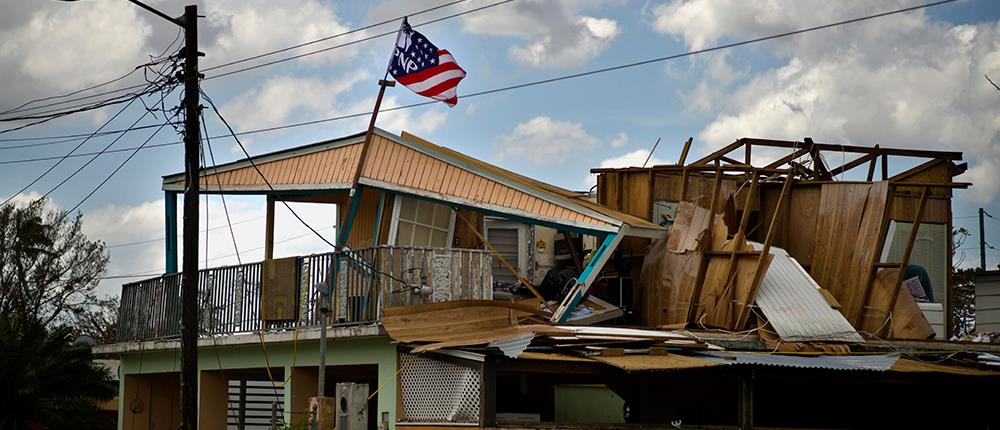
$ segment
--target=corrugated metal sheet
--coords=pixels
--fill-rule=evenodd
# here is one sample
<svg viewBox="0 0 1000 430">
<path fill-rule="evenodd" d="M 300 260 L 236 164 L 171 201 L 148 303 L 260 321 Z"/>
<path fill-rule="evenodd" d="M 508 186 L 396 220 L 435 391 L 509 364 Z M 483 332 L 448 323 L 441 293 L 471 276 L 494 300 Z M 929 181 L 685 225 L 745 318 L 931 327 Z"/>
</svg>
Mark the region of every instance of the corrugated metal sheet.
<svg viewBox="0 0 1000 430">
<path fill-rule="evenodd" d="M 526 333 L 526 334 L 510 338 L 496 340 L 488 344 L 489 347 L 494 347 L 500 349 L 505 356 L 512 358 L 517 358 L 525 351 L 534 338 L 534 333 Z"/>
<path fill-rule="evenodd" d="M 817 369 L 848 370 L 888 371 L 900 358 L 899 354 L 848 356 L 825 355 L 817 356 L 799 356 L 743 352 L 724 352 L 709 351 L 698 353 L 706 359 L 720 364 L 770 366 Z"/>
<path fill-rule="evenodd" d="M 783 341 L 826 341 L 863 342 L 863 339 L 839 311 L 830 307 L 819 291 L 816 283 L 807 273 L 784 249 L 773 247 L 769 250 L 773 257 L 772 262 L 764 276 L 757 294 L 755 301 L 771 325 Z M 759 250 L 763 247 L 758 243 L 752 243 L 755 249 Z"/>
</svg>

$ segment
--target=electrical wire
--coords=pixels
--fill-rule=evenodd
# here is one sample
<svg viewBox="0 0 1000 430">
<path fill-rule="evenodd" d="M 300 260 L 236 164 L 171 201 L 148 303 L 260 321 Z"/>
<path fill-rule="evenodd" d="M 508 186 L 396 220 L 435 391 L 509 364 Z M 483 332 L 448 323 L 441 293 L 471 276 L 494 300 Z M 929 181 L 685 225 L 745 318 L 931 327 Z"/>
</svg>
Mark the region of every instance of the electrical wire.
<svg viewBox="0 0 1000 430">
<path fill-rule="evenodd" d="M 635 67 L 687 57 L 751 44 L 820 30 L 907 12 L 953 2 L 958 0 L 945 0 L 941 1 L 827 24 L 727 44 L 666 56 L 659 57 L 598 69 L 539 80 L 460 95 L 459 98 L 470 98 L 541 85 Z M 349 114 L 258 129 L 234 133 L 238 136 L 269 132 L 367 116 L 371 111 Z M 437 104 L 437 101 L 425 101 L 395 107 L 380 109 L 380 113 L 389 112 Z M 25 159 L 0 161 L 0 164 L 10 164 L 43 161 L 53 159 L 53 157 L 36 157 Z M 78 137 L 80 135 L 62 135 L 58 136 L 21 138 L 38 140 L 47 139 Z M 147 147 L 160 147 L 177 145 L 182 142 L 168 142 Z M 0 142 L 9 141 L 21 141 L 16 139 L 0 139 Z M 226 136 L 212 136 L 216 138 Z"/>
<path fill-rule="evenodd" d="M 112 248 L 132 246 L 162 241 L 166 239 L 166 236 L 153 239 L 148 239 L 122 243 L 107 245 L 106 248 Z M 239 225 L 262 219 L 265 217 L 263 216 L 257 216 L 230 223 L 233 225 Z M 208 228 L 200 231 L 200 233 L 226 228 L 226 224 Z M 177 237 L 182 237 L 182 234 L 178 234 Z"/>
<path fill-rule="evenodd" d="M 168 119 L 155 131 L 148 137 L 144 143 L 137 148 L 124 160 L 81 200 L 69 210 L 64 213 L 59 222 L 71 213 L 77 209 L 100 189 L 137 154 L 141 150 L 143 146 L 153 139 L 166 125 L 170 124 L 170 119 Z"/>
<path fill-rule="evenodd" d="M 241 59 L 205 68 L 201 71 L 210 71 L 285 52 L 369 29 L 386 24 L 398 21 L 406 17 L 416 16 L 461 3 L 467 0 L 458 0 L 428 8 L 387 20 L 310 41 Z M 35 109 L 84 100 L 131 90 L 141 88 L 143 85 L 134 85 L 55 103 L 48 104 L 26 109 L 26 105 L 39 101 L 65 97 L 101 87 L 125 78 L 126 75 L 116 80 L 83 89 L 66 95 L 50 97 L 28 102 L 19 107 L 2 112 L 0 115 Z M 392 34 L 396 34 L 396 30 L 349 43 L 323 49 L 258 65 L 235 72 L 227 72 L 225 76 L 292 60 L 306 56 L 321 53 Z M 412 26 L 417 27 L 471 13 L 509 2 L 514 0 L 505 0 L 501 2 L 476 8 L 446 17 Z M 221 76 L 212 76 L 204 79 L 210 79 Z"/>
</svg>

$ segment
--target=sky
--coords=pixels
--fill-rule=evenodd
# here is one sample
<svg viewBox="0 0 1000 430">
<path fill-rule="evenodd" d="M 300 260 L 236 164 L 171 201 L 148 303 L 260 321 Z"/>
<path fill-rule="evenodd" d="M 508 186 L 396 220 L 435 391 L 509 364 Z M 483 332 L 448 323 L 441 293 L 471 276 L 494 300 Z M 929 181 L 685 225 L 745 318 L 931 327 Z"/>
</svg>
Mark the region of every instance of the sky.
<svg viewBox="0 0 1000 430">
<path fill-rule="evenodd" d="M 692 156 L 704 155 L 743 136 L 800 141 L 807 136 L 824 143 L 961 151 L 970 170 L 956 179 L 975 186 L 956 192 L 953 210 L 955 227 L 966 227 L 974 234 L 955 257 L 965 266 L 978 264 L 978 207 L 998 217 L 986 220 L 986 241 L 1000 247 L 1000 93 L 983 75 L 1000 78 L 1000 1 L 968 0 L 784 38 L 536 86 L 466 98 L 462 95 L 692 51 L 922 4 L 912 0 L 655 0 L 467 0 L 422 13 L 449 0 L 322 1 L 318 0 L 213 0 L 198 2 L 204 90 L 234 129 L 241 132 L 371 111 L 393 44 L 393 36 L 371 37 L 396 31 L 401 16 L 408 15 L 412 25 L 445 18 L 416 29 L 453 55 L 468 74 L 459 87 L 459 105 L 450 109 L 442 103 L 380 114 L 377 126 L 396 134 L 403 130 L 525 175 L 568 188 L 585 190 L 596 182 L 589 168 L 641 165 L 657 139 L 661 139 L 650 164 L 674 163 L 686 138 L 693 137 Z M 87 236 L 107 243 L 112 258 L 107 275 L 161 273 L 164 264 L 162 176 L 184 170 L 180 144 L 143 149 L 122 165 L 132 151 L 68 158 L 42 177 L 57 161 L 29 159 L 64 156 L 81 141 L 8 140 L 92 132 L 110 119 L 107 130 L 164 123 L 162 112 L 142 118 L 144 107 L 115 105 L 0 134 L 0 196 L 23 202 L 48 194 L 52 206 L 68 209 L 79 205 Z M 111 0 L 8 2 L 0 16 L 0 111 L 30 100 L 77 91 L 124 75 L 164 52 L 176 52 L 177 27 L 129 3 Z M 264 198 L 231 196 L 202 203 L 201 265 L 218 266 L 262 259 Z M 369 118 L 363 116 L 241 137 L 252 155 L 363 132 Z M 330 250 L 278 205 L 275 255 L 299 255 Z M 76 153 L 125 148 L 178 141 L 175 130 L 168 126 L 151 137 L 155 128 L 90 139 Z M 216 163 L 244 158 L 242 152 L 211 109 L 205 109 L 205 121 Z M 292 206 L 324 236 L 334 237 L 333 206 L 301 204 Z M 217 66 L 386 21 L 387 23 L 279 54 L 222 67 Z M 384 108 L 425 101 L 401 86 L 387 89 Z M 170 15 L 181 15 L 185 1 L 148 1 Z M 216 75 L 321 49 L 325 51 L 224 76 Z M 146 82 L 140 71 L 96 91 Z M 107 279 L 98 288 L 104 294 L 117 294 L 124 279 Z M 897 172 L 912 166 L 915 161 L 899 160 L 889 166 Z M 988 266 L 997 265 L 1000 252 L 989 249 Z M 164 105 L 177 106 L 179 91 L 164 98 Z M 851 160 L 849 156 L 828 156 L 828 163 Z M 234 224 L 232 235 L 226 225 L 225 210 Z M 120 166 L 103 187 L 97 185 Z M 22 124 L 5 122 L 0 130 Z"/>
</svg>

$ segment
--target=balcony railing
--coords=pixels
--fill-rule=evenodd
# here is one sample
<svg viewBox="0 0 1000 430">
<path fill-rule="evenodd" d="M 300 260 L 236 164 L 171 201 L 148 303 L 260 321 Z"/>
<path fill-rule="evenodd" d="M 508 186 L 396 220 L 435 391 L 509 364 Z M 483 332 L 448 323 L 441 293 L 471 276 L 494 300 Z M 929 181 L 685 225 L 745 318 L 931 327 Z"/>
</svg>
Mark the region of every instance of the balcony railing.
<svg viewBox="0 0 1000 430">
<path fill-rule="evenodd" d="M 442 301 L 492 298 L 492 256 L 484 250 L 421 248 L 381 246 L 373 248 L 295 257 L 294 317 L 282 320 L 263 320 L 261 311 L 263 263 L 259 262 L 200 270 L 198 280 L 199 330 L 202 335 L 221 335 L 289 330 L 299 327 L 318 327 L 321 321 L 320 296 L 325 289 L 332 288 L 329 310 L 331 325 L 352 325 L 377 323 L 384 307 L 398 306 Z M 179 335 L 180 309 L 180 274 L 170 274 L 123 285 L 117 339 L 122 342 L 171 338 Z"/>
</svg>

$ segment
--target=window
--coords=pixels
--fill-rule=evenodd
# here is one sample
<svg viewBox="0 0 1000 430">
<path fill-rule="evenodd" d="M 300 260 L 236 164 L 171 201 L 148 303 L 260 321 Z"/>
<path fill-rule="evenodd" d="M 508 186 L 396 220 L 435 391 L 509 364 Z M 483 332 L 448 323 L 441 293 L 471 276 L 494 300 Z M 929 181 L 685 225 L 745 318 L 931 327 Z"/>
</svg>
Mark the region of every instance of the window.
<svg viewBox="0 0 1000 430">
<path fill-rule="evenodd" d="M 486 223 L 486 238 L 501 255 L 524 277 L 526 273 L 527 259 L 527 246 L 525 236 L 526 228 L 525 224 L 514 222 L 496 220 L 487 218 Z M 499 259 L 493 259 L 493 277 L 496 282 L 517 282 L 517 278 L 505 267 L 500 263 Z"/>
<path fill-rule="evenodd" d="M 394 211 L 395 215 L 394 231 L 390 233 L 395 245 L 403 246 L 445 248 L 450 247 L 454 220 L 454 213 L 448 206 L 432 203 L 427 201 L 399 196 L 396 200 Z"/>
</svg>

